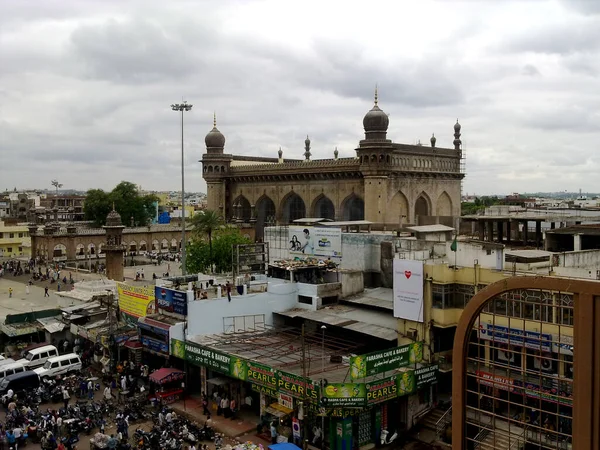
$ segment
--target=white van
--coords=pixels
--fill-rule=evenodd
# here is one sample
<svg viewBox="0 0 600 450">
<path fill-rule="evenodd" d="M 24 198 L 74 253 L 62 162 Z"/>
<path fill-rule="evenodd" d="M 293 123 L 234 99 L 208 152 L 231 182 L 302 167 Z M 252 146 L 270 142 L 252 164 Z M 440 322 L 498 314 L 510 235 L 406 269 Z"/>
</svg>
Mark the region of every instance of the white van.
<svg viewBox="0 0 600 450">
<path fill-rule="evenodd" d="M 82 364 L 78 355 L 74 353 L 70 353 L 61 356 L 50 358 L 47 360 L 43 367 L 39 367 L 34 370 L 41 378 L 67 374 L 82 369 Z"/>
<path fill-rule="evenodd" d="M 59 356 L 59 353 L 56 347 L 52 345 L 45 345 L 47 346 L 38 347 L 27 351 L 23 358 L 17 361 L 25 367 L 30 370 L 44 365 L 48 359 Z"/>
<path fill-rule="evenodd" d="M 0 365 L 0 380 L 2 380 L 7 377 L 7 376 L 26 371 L 26 369 L 23 365 L 18 362 L 14 362 L 12 363 Z"/>
</svg>

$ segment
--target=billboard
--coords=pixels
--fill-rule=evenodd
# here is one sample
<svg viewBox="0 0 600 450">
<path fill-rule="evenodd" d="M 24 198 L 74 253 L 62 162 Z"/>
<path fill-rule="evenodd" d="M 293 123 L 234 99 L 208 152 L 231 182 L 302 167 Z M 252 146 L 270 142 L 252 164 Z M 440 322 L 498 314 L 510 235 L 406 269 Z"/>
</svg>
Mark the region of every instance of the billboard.
<svg viewBox="0 0 600 450">
<path fill-rule="evenodd" d="M 144 317 L 148 314 L 154 313 L 154 303 L 155 299 L 154 292 L 154 286 L 131 286 L 117 281 L 118 299 L 118 303 L 121 313 L 131 317 L 137 322 L 137 318 Z"/>
<path fill-rule="evenodd" d="M 288 227 L 288 249 L 291 255 L 317 256 L 320 257 L 342 257 L 341 228 L 298 226 L 294 225 Z"/>
<path fill-rule="evenodd" d="M 356 356 L 350 357 L 350 375 L 353 380 L 370 376 L 414 364 L 421 361 L 423 357 L 423 342 L 416 342 L 410 344 L 398 347 Z"/>
<path fill-rule="evenodd" d="M 333 406 L 352 407 L 361 407 L 365 406 L 367 402 L 366 397 L 366 387 L 364 383 L 333 383 L 324 385 L 322 401 L 323 406 L 329 407 Z"/>
<path fill-rule="evenodd" d="M 165 311 L 183 315 L 187 315 L 187 293 L 182 291 L 156 286 L 155 289 L 155 295 L 157 302 L 157 307 Z"/>
<path fill-rule="evenodd" d="M 394 317 L 412 321 L 423 322 L 423 286 L 424 282 L 423 273 L 423 262 L 421 261 L 398 259 L 394 259 L 393 264 L 393 277 Z"/>
<path fill-rule="evenodd" d="M 512 346 L 525 347 L 529 349 L 547 352 L 552 352 L 553 338 L 551 334 L 534 332 L 517 328 L 512 328 L 486 323 L 479 325 L 478 334 L 479 339 L 490 340 L 499 343 Z"/>
</svg>

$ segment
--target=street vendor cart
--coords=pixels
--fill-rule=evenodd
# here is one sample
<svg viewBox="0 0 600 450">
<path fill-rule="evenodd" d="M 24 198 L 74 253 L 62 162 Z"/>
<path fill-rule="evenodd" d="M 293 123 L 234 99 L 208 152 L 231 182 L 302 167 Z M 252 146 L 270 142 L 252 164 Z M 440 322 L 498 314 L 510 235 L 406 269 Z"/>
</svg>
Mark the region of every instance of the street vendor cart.
<svg viewBox="0 0 600 450">
<path fill-rule="evenodd" d="M 149 378 L 151 382 L 149 400 L 156 399 L 165 404 L 173 403 L 183 397 L 184 393 L 182 383 L 185 377 L 185 372 L 178 369 L 170 368 L 162 368 L 150 374 Z"/>
</svg>

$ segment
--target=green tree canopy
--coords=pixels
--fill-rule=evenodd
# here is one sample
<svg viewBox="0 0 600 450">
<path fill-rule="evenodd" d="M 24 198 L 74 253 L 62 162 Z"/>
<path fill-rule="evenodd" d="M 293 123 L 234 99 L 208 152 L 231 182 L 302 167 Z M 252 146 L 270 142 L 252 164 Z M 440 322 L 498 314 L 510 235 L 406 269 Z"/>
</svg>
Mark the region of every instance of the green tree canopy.
<svg viewBox="0 0 600 450">
<path fill-rule="evenodd" d="M 191 219 L 191 223 L 196 237 L 206 236 L 208 240 L 209 252 L 209 260 L 212 261 L 213 252 L 212 237 L 214 232 L 223 227 L 224 223 L 224 219 L 218 212 L 211 210 L 205 210 L 200 213 L 195 214 Z"/>
<path fill-rule="evenodd" d="M 233 247 L 238 244 L 249 244 L 253 242 L 250 239 L 244 236 L 237 227 L 221 227 L 211 232 L 212 252 L 208 240 L 208 235 L 200 236 L 196 235 L 188 244 L 186 248 L 186 268 L 188 273 L 206 273 L 211 271 L 211 263 L 213 264 L 217 273 L 231 272 L 232 266 Z"/>
<path fill-rule="evenodd" d="M 116 186 L 111 192 L 106 192 L 100 189 L 88 190 L 84 204 L 84 211 L 86 219 L 93 221 L 96 226 L 101 226 L 105 224 L 107 214 L 111 211 L 114 203 L 115 210 L 121 215 L 124 226 L 130 226 L 132 216 L 136 226 L 148 224 L 154 215 L 154 208 L 153 203 L 159 199 L 153 194 L 141 195 L 138 191 L 136 185 L 130 182 L 124 181 Z"/>
</svg>

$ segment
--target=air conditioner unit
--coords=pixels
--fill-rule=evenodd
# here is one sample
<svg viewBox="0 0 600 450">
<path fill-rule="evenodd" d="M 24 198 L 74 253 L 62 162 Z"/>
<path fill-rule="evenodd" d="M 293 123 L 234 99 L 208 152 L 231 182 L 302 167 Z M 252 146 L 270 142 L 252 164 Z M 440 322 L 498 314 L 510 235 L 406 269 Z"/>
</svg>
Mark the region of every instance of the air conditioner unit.
<svg viewBox="0 0 600 450">
<path fill-rule="evenodd" d="M 418 333 L 416 329 L 409 329 L 407 332 L 407 337 L 413 340 L 417 340 L 418 336 Z"/>
</svg>

